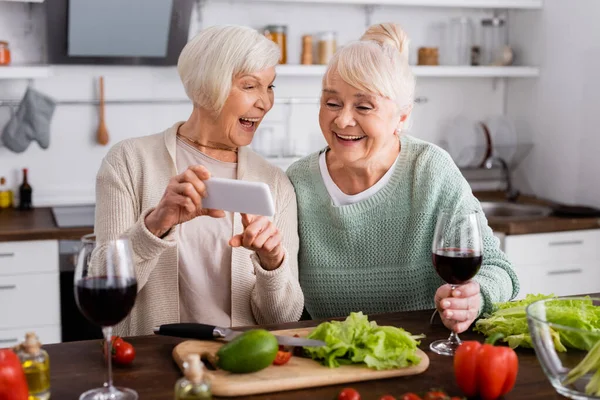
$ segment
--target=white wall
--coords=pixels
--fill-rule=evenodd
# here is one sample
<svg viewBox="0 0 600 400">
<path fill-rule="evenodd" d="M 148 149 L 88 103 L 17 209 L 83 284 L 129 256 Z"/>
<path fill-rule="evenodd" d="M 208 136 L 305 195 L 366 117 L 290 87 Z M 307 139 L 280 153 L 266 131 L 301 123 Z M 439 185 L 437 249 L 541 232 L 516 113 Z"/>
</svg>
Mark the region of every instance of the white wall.
<svg viewBox="0 0 600 400">
<path fill-rule="evenodd" d="M 542 14 L 522 13 L 511 17 L 514 38 L 528 38 L 522 45 L 524 53 L 541 61 L 541 75 L 538 80 L 514 81 L 508 84 L 508 116 L 515 120 L 522 136 L 531 138 L 535 145 L 533 152 L 524 162 L 517 173 L 520 186 L 529 186 L 534 194 L 562 202 L 600 206 L 600 158 L 597 153 L 600 148 L 600 137 L 598 131 L 600 124 L 600 44 L 598 32 L 598 16 L 600 12 L 600 2 L 593 0 L 577 0 L 576 2 L 562 1 L 545 1 Z"/>
<path fill-rule="evenodd" d="M 41 150 L 35 142 L 23 154 L 15 154 L 0 146 L 0 176 L 5 174 L 14 188 L 20 181 L 20 168 L 29 167 L 35 205 L 89 203 L 94 201 L 94 179 L 101 160 L 109 148 L 97 145 L 93 141 L 97 124 L 97 108 L 87 105 L 58 105 L 51 126 L 51 144 L 49 150 Z M 204 25 L 227 23 L 250 25 L 257 28 L 272 23 L 288 24 L 289 63 L 298 63 L 301 35 L 326 30 L 336 30 L 340 44 L 359 38 L 366 24 L 364 9 L 358 6 L 297 5 L 212 0 L 208 2 L 202 16 Z M 96 99 L 96 77 L 105 76 L 105 92 L 108 99 L 181 99 L 185 97 L 174 68 L 81 66 L 54 66 L 52 77 L 33 81 L 34 87 L 58 100 Z M 505 88 L 502 82 L 495 86 L 490 79 L 455 79 L 419 78 L 416 96 L 426 97 L 428 102 L 414 107 L 412 134 L 437 143 L 444 135 L 444 124 L 461 113 L 475 120 L 503 113 Z M 44 37 L 43 6 L 0 1 L 0 38 L 10 41 L 14 64 L 38 63 L 43 61 Z M 112 145 L 122 139 L 158 132 L 187 117 L 191 109 L 187 104 L 174 105 L 106 105 L 106 119 Z M 323 143 L 318 126 L 316 104 L 288 106 L 280 103 L 271 112 L 263 127 L 288 138 L 295 155 L 304 155 L 319 148 Z M 391 7 L 378 7 L 373 11 L 372 22 L 393 21 L 404 24 L 412 39 L 412 61 L 419 46 L 434 44 L 434 25 L 458 15 L 467 15 L 479 19 L 490 11 Z M 320 79 L 284 77 L 276 81 L 276 97 L 283 100 L 293 97 L 319 97 Z M 23 81 L 0 81 L 0 100 L 21 98 L 27 84 Z M 0 128 L 9 119 L 9 109 L 0 106 Z M 197 31 L 197 17 L 193 16 L 191 34 Z"/>
</svg>

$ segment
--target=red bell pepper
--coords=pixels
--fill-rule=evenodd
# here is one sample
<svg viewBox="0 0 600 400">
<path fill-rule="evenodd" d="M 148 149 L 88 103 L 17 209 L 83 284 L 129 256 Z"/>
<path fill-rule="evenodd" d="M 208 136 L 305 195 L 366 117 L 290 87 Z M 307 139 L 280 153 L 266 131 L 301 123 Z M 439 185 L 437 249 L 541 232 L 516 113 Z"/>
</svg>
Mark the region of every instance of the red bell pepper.
<svg viewBox="0 0 600 400">
<path fill-rule="evenodd" d="M 18 357 L 11 349 L 0 349 L 0 400 L 28 400 L 28 387 L 25 375 Z"/>
<path fill-rule="evenodd" d="M 518 358 L 513 349 L 503 346 L 493 346 L 494 342 L 503 336 L 499 333 L 489 337 L 483 345 L 476 341 L 465 341 L 458 348 L 454 357 L 454 370 L 457 383 L 466 396 L 471 397 L 479 394 L 482 400 L 492 400 L 497 399 L 511 391 L 515 383 L 518 371 Z"/>
</svg>

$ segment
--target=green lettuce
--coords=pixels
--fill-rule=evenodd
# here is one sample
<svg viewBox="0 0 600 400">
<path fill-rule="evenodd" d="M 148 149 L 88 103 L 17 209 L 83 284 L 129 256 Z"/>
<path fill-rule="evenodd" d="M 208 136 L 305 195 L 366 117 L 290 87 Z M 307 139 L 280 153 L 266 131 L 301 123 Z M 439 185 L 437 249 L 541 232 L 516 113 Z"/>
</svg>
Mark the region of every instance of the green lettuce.
<svg viewBox="0 0 600 400">
<path fill-rule="evenodd" d="M 589 334 L 562 329 L 554 329 L 550 326 L 550 333 L 557 350 L 563 352 L 570 348 L 582 350 L 589 350 L 595 343 L 600 335 L 600 307 L 594 306 L 589 297 L 584 300 L 577 300 L 554 302 L 550 301 L 546 303 L 546 311 L 547 319 L 557 324 L 575 328 L 590 332 Z M 494 304 L 493 312 L 476 322 L 474 331 L 483 333 L 487 337 L 499 332 L 504 335 L 504 341 L 512 348 L 520 347 L 529 348 L 533 347 L 526 316 L 526 307 L 534 301 L 557 298 L 553 295 L 529 294 L 522 300 Z"/>
<path fill-rule="evenodd" d="M 417 346 L 421 343 L 416 339 L 424 338 L 424 335 L 414 336 L 401 328 L 386 326 L 379 326 L 373 321 L 369 321 L 367 316 L 360 312 L 356 313 L 352 312 L 344 321 L 323 322 L 312 331 L 308 338 L 325 341 L 326 345 L 321 347 L 306 347 L 305 351 L 314 359 L 331 368 L 335 368 L 341 365 L 364 363 L 369 367 L 379 370 L 404 367 L 419 364 L 421 358 L 416 355 Z"/>
</svg>

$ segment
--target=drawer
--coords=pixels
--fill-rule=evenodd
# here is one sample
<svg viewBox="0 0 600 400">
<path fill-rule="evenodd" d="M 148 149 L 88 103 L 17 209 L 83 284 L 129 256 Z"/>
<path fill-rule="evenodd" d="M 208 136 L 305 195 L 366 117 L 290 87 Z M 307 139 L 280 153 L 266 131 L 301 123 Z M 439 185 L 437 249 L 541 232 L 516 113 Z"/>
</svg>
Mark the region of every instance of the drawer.
<svg viewBox="0 0 600 400">
<path fill-rule="evenodd" d="M 522 299 L 528 294 L 554 294 L 558 296 L 565 296 L 595 293 L 600 292 L 600 266 L 595 263 L 589 263 L 585 264 L 565 264 L 558 267 L 555 263 L 546 269 L 542 269 L 539 265 L 519 266 L 515 268 L 520 284 L 520 292 L 516 299 Z"/>
<path fill-rule="evenodd" d="M 0 329 L 0 348 L 12 347 L 24 341 L 26 332 L 35 332 L 43 346 L 47 344 L 57 343 L 61 343 L 61 329 L 60 324 L 56 326 L 30 327 L 16 329 L 4 330 Z"/>
<path fill-rule="evenodd" d="M 60 285 L 58 272 L 48 274 L 41 274 L 6 276 L 0 276 L 0 320 L 0 329 L 9 329 L 29 326 L 52 325 L 60 325 Z"/>
<path fill-rule="evenodd" d="M 7 275 L 12 275 L 25 274 L 39 272 L 59 272 L 59 248 L 58 241 L 54 240 L 48 240 L 46 241 L 0 242 L 0 276 Z"/>
<path fill-rule="evenodd" d="M 524 235 L 509 235 L 505 237 L 504 244 L 504 249 L 507 256 L 512 263 L 516 265 L 529 265 L 536 264 L 541 265 L 550 264 L 554 265 L 571 264 L 582 264 L 600 259 L 598 248 L 600 245 L 600 230 L 583 230 L 577 231 Z"/>
</svg>

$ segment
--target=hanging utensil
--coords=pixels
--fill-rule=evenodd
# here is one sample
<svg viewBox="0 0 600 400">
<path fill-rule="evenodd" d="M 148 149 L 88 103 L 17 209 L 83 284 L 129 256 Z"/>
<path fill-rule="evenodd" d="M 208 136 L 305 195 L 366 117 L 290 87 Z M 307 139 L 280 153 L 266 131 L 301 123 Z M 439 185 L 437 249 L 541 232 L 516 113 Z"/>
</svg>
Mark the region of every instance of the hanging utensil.
<svg viewBox="0 0 600 400">
<path fill-rule="evenodd" d="M 104 112 L 104 83 L 102 75 L 99 79 L 99 90 L 100 94 L 99 107 L 99 123 L 97 131 L 97 142 L 101 145 L 105 145 L 108 143 L 109 139 L 108 131 L 105 123 Z"/>
</svg>

